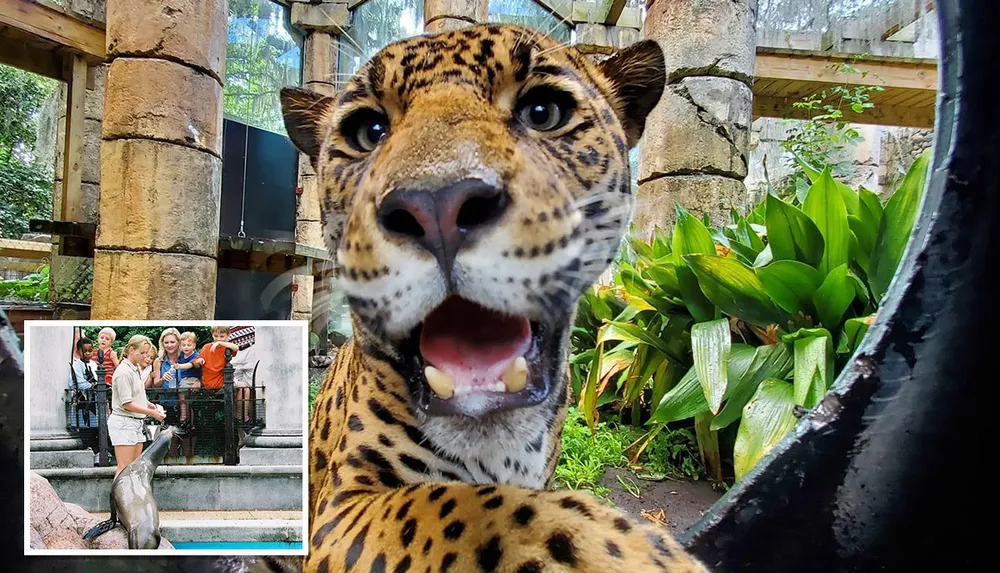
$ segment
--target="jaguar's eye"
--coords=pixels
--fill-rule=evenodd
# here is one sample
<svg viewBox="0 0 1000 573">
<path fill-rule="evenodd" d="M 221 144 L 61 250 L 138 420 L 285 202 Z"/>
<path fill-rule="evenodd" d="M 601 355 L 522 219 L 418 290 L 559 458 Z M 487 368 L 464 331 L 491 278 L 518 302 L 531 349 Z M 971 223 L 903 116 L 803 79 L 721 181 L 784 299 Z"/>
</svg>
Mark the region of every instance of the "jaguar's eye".
<svg viewBox="0 0 1000 573">
<path fill-rule="evenodd" d="M 571 115 L 575 102 L 569 94 L 561 91 L 545 88 L 539 88 L 528 93 L 519 101 L 517 112 L 518 119 L 526 126 L 537 131 L 550 131 L 565 125 Z"/>
<path fill-rule="evenodd" d="M 372 109 L 364 109 L 351 114 L 342 124 L 341 131 L 344 138 L 354 147 L 362 152 L 371 152 L 388 133 L 389 129 L 388 119 L 383 112 Z"/>
</svg>

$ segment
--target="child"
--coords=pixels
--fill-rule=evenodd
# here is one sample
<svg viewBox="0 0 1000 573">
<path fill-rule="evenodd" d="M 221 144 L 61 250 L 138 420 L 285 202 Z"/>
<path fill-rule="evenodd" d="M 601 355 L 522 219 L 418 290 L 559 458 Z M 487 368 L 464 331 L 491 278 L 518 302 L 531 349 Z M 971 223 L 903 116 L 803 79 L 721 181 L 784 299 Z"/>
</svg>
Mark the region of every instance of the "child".
<svg viewBox="0 0 1000 573">
<path fill-rule="evenodd" d="M 111 346 L 116 339 L 116 333 L 114 329 L 110 327 L 105 327 L 100 330 L 98 336 L 98 344 L 100 351 L 104 352 L 103 365 L 105 372 L 105 382 L 111 385 L 113 375 L 119 364 L 119 358 Z"/>
<path fill-rule="evenodd" d="M 233 356 L 230 364 L 234 369 L 234 382 L 237 414 L 245 431 L 250 429 L 251 402 L 252 398 L 251 389 L 253 382 L 254 370 L 257 364 L 255 340 L 255 328 L 251 326 L 238 326 L 230 330 L 229 341 L 237 345 L 239 349 L 237 354 Z"/>
<path fill-rule="evenodd" d="M 202 367 L 203 387 L 213 392 L 222 388 L 224 384 L 223 369 L 226 364 L 225 349 L 231 350 L 234 357 L 239 350 L 237 345 L 228 341 L 231 329 L 226 326 L 212 326 L 211 331 L 214 342 L 204 345 L 201 351 L 199 361 Z M 233 398 L 239 413 L 239 399 L 240 393 L 249 391 L 241 387 Z M 239 438 L 239 444 L 242 448 L 244 441 L 244 432 L 240 427 Z"/>
<path fill-rule="evenodd" d="M 200 379 L 200 371 L 201 361 L 198 353 L 195 349 L 197 340 L 193 332 L 188 331 L 180 334 L 180 343 L 181 351 L 175 366 L 178 376 L 178 388 L 182 390 L 187 389 L 196 389 L 202 387 L 202 383 Z M 179 396 L 180 426 L 182 430 L 192 430 L 192 424 L 189 418 L 188 396 L 189 392 L 182 391 Z"/>
<path fill-rule="evenodd" d="M 226 364 L 225 350 L 230 349 L 234 357 L 240 348 L 228 340 L 231 328 L 224 326 L 212 326 L 211 331 L 214 342 L 205 344 L 201 350 L 199 362 L 202 368 L 202 377 L 203 387 L 213 391 L 222 388 L 224 383 L 222 371 Z"/>
</svg>

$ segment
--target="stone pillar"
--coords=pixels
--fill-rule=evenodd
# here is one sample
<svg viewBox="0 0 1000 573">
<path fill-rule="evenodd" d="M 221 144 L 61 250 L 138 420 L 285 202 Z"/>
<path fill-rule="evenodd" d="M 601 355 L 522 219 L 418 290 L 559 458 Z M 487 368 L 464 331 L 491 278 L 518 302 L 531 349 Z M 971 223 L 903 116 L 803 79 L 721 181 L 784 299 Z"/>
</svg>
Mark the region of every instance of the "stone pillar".
<svg viewBox="0 0 1000 573">
<path fill-rule="evenodd" d="M 338 87 L 338 68 L 339 36 L 348 26 L 349 14 L 346 1 L 337 2 L 325 0 L 319 4 L 293 3 L 291 7 L 292 25 L 304 32 L 302 72 L 302 84 L 304 88 L 331 96 Z M 298 176 L 300 192 L 298 199 L 296 218 L 296 243 L 325 250 L 320 210 L 320 195 L 315 174 L 307 157 L 300 154 Z M 304 274 L 297 274 L 292 277 L 293 290 L 291 316 L 292 320 L 307 320 L 313 322 L 314 317 L 323 320 L 329 316 L 314 304 L 314 283 L 322 282 L 322 278 Z M 314 329 L 325 331 L 326 325 L 316 324 Z"/>
<path fill-rule="evenodd" d="M 85 467 L 94 463 L 94 453 L 83 446 L 81 441 L 67 430 L 66 401 L 66 390 L 70 375 L 70 362 L 72 358 L 73 326 L 68 323 L 64 325 L 38 325 L 28 326 L 26 351 L 30 361 L 26 375 L 29 392 L 29 418 L 26 423 L 29 438 L 30 454 L 29 464 L 31 468 L 67 467 Z"/>
<path fill-rule="evenodd" d="M 640 151 L 639 187 L 635 218 L 636 232 L 647 238 L 654 227 L 670 228 L 673 224 L 676 202 L 698 216 L 707 213 L 714 224 L 727 224 L 730 207 L 744 210 L 746 193 L 743 180 L 747 173 L 747 161 L 752 117 L 751 82 L 754 68 L 756 0 L 647 0 L 647 12 L 644 24 L 644 37 L 656 40 L 665 51 L 668 85 L 659 104 L 649 116 Z"/>
<path fill-rule="evenodd" d="M 96 243 L 92 313 L 94 319 L 210 319 L 214 317 L 222 166 L 222 78 L 224 73 L 228 8 L 226 0 L 111 0 L 107 7 L 107 49 L 110 65 L 106 82 L 101 171 L 100 221 Z"/>
<path fill-rule="evenodd" d="M 425 33 L 438 33 L 456 29 L 486 21 L 488 13 L 488 0 L 424 0 L 424 15 Z"/>
<path fill-rule="evenodd" d="M 298 325 L 256 326 L 255 344 L 257 356 L 260 361 L 257 377 L 265 386 L 266 427 L 247 436 L 246 445 L 253 448 L 301 448 L 303 431 L 303 400 L 307 367 L 303 350 L 307 333 Z M 245 450 L 241 454 L 241 461 Z"/>
</svg>

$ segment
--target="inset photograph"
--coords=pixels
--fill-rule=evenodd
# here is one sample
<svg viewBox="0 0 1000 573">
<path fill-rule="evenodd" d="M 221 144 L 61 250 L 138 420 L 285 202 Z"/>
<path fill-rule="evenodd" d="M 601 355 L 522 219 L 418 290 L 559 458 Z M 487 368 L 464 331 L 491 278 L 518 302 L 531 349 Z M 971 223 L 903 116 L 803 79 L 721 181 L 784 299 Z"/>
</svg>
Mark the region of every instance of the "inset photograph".
<svg viewBox="0 0 1000 573">
<path fill-rule="evenodd" d="M 171 551 L 217 555 L 305 555 L 303 536 L 307 530 L 306 497 L 305 419 L 307 415 L 308 327 L 304 321 L 230 322 L 171 322 L 25 321 L 26 431 L 25 450 L 30 453 L 25 476 L 26 555 L 110 553 L 132 554 Z"/>
</svg>

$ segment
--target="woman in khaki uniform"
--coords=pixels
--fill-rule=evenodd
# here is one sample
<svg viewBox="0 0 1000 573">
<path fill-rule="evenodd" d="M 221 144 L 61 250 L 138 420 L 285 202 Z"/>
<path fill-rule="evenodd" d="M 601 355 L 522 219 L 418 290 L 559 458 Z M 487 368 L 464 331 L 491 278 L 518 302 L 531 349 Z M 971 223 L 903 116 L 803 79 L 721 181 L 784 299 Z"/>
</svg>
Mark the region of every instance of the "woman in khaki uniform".
<svg viewBox="0 0 1000 573">
<path fill-rule="evenodd" d="M 140 377 L 140 364 L 144 355 L 153 352 L 152 342 L 146 337 L 141 335 L 134 335 L 129 340 L 122 352 L 123 358 L 114 372 L 112 379 L 112 412 L 108 419 L 108 429 L 111 442 L 114 447 L 117 464 L 116 476 L 142 453 L 145 438 L 142 427 L 144 419 L 149 416 L 161 422 L 165 417 L 165 412 L 161 406 L 150 404 L 147 400 L 144 385 Z"/>
</svg>

